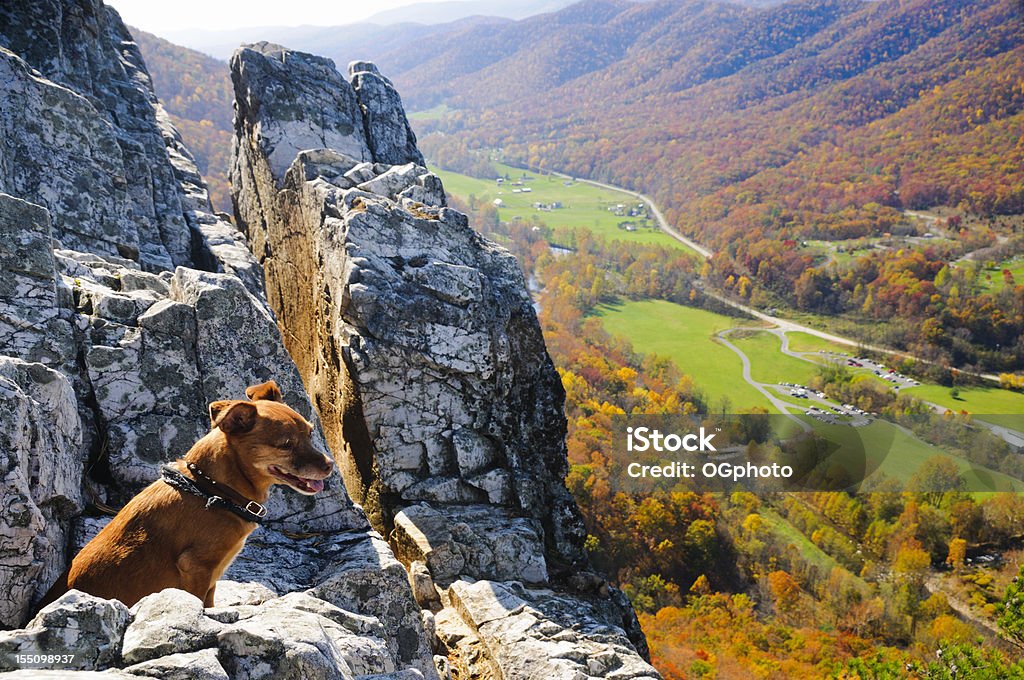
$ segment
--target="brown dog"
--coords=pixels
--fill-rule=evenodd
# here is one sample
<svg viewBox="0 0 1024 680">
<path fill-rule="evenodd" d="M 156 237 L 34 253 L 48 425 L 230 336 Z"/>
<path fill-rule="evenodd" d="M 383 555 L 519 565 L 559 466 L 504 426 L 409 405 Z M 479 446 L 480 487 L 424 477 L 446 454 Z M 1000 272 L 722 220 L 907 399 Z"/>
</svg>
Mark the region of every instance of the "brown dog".
<svg viewBox="0 0 1024 680">
<path fill-rule="evenodd" d="M 303 494 L 312 495 L 324 488 L 323 480 L 331 474 L 334 461 L 314 448 L 311 441 L 312 424 L 282 402 L 279 387 L 272 381 L 246 389 L 250 401 L 218 401 L 209 405 L 212 431 L 197 442 L 185 456 L 166 468 L 163 477 L 139 493 L 78 553 L 65 573 L 44 597 L 43 604 L 51 602 L 71 588 L 133 606 L 141 597 L 172 587 L 190 592 L 213 607 L 215 586 L 265 512 L 263 505 L 273 484 L 285 484 Z"/>
</svg>

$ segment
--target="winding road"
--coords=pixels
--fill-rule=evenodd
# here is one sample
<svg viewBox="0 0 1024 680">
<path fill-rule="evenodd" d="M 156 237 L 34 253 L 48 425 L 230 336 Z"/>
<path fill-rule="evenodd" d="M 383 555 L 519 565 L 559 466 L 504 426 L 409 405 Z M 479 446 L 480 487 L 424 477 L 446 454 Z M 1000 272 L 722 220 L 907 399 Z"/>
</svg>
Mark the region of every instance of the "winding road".
<svg viewBox="0 0 1024 680">
<path fill-rule="evenodd" d="M 793 415 L 789 410 L 789 404 L 770 392 L 765 385 L 753 379 L 751 363 L 747 355 L 738 347 L 728 340 L 725 336 L 734 331 L 749 330 L 764 330 L 762 329 L 738 328 L 731 328 L 719 332 L 716 336 L 717 340 L 740 357 L 742 364 L 742 376 L 745 382 L 758 391 L 782 414 L 800 426 L 804 432 L 810 432 L 813 428 L 807 423 Z"/>
</svg>

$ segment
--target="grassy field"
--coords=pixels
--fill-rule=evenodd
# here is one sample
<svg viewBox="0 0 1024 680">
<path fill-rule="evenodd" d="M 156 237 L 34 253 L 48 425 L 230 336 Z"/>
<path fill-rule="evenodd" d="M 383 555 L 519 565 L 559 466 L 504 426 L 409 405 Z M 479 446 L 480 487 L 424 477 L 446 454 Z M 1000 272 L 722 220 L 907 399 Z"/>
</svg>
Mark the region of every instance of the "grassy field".
<svg viewBox="0 0 1024 680">
<path fill-rule="evenodd" d="M 552 228 L 585 228 L 610 240 L 625 240 L 644 243 L 651 243 L 684 249 L 684 245 L 659 230 L 653 218 L 647 219 L 617 215 L 607 208 L 620 205 L 636 207 L 638 201 L 629 195 L 558 177 L 529 172 L 499 163 L 494 163 L 498 172 L 510 178 L 500 186 L 492 179 L 484 180 L 431 167 L 431 171 L 440 176 L 447 191 L 467 201 L 471 195 L 478 201 L 490 203 L 499 198 L 503 203 L 498 209 L 500 220 L 510 221 L 518 217 L 539 219 Z M 622 221 L 648 225 L 631 232 L 618 227 Z M 549 205 L 559 201 L 564 207 L 547 211 L 533 207 L 534 203 Z M 513 186 L 513 182 L 522 180 L 522 186 Z M 531 192 L 521 193 L 522 188 L 530 188 Z"/>
<path fill-rule="evenodd" d="M 742 379 L 742 363 L 735 353 L 712 339 L 715 334 L 724 329 L 747 325 L 751 322 L 663 301 L 648 300 L 603 306 L 598 311 L 605 327 L 610 333 L 630 339 L 635 350 L 670 358 L 703 389 L 716 411 L 723 396 L 729 399 L 733 412 L 759 405 L 775 413 L 771 403 Z M 863 451 L 865 471 L 875 470 L 906 483 L 926 460 L 944 452 L 900 427 L 880 419 L 857 429 L 842 425 L 830 425 L 807 419 L 816 431 L 853 451 Z M 754 380 L 769 383 L 793 382 L 805 384 L 817 370 L 813 364 L 781 354 L 779 338 L 766 332 L 733 331 L 728 338 L 750 358 Z M 1024 483 L 997 472 L 976 468 L 963 458 L 953 457 L 963 474 L 969 491 L 984 492 L 995 489 L 1024 491 Z M 965 389 L 961 392 L 976 400 L 985 395 L 998 406 L 1006 397 L 1024 400 L 1024 396 L 1001 390 Z M 911 390 L 936 390 L 948 396 L 948 388 L 930 386 Z"/>
<path fill-rule="evenodd" d="M 1024 257 L 1018 256 L 998 264 L 994 267 L 985 267 L 979 273 L 978 282 L 981 288 L 986 291 L 997 292 L 1006 287 L 1006 284 L 1003 273 L 1004 268 L 1010 271 L 1014 279 L 1016 284 L 1024 283 Z"/>
<path fill-rule="evenodd" d="M 905 390 L 910 394 L 920 399 L 938 404 L 943 407 L 957 411 L 963 410 L 975 414 L 1024 414 L 1024 394 L 993 387 L 960 387 L 957 399 L 952 396 L 951 388 L 934 385 L 923 385 Z"/>
<path fill-rule="evenodd" d="M 733 411 L 745 410 L 756 405 L 775 412 L 769 400 L 742 379 L 742 364 L 739 357 L 727 347 L 712 341 L 713 334 L 721 330 L 750 322 L 695 308 L 687 307 L 664 301 L 646 300 L 601 307 L 598 312 L 608 332 L 630 339 L 635 350 L 645 353 L 653 353 L 673 360 L 684 374 L 690 375 L 710 400 L 711 406 L 716 408 L 724 396 L 729 399 Z"/>
<path fill-rule="evenodd" d="M 824 574 L 830 573 L 833 568 L 841 566 L 832 556 L 826 553 L 789 522 L 770 508 L 765 507 L 758 511 L 763 518 L 765 527 L 783 541 L 794 546 L 799 555 L 810 564 L 814 565 Z"/>
<path fill-rule="evenodd" d="M 810 334 L 796 331 L 789 331 L 786 334 L 789 339 L 789 346 L 791 351 L 798 352 L 814 352 L 819 351 L 834 352 L 852 355 L 855 351 L 854 346 L 841 345 Z"/>
<path fill-rule="evenodd" d="M 743 333 L 734 332 L 727 337 L 748 356 L 752 365 L 752 376 L 756 381 L 764 383 L 776 383 L 791 382 L 805 385 L 817 373 L 818 368 L 815 364 L 788 356 L 781 353 L 781 340 L 777 336 L 767 332 Z"/>
<path fill-rule="evenodd" d="M 816 240 L 802 241 L 801 251 L 821 259 L 825 263 L 830 263 L 842 269 L 859 258 L 874 252 L 878 252 L 886 250 L 909 249 L 918 249 L 931 245 L 955 243 L 950 239 L 939 236 L 925 238 L 913 236 L 909 237 L 892 237 L 884 238 L 876 237 L 851 239 L 834 241 Z"/>
<path fill-rule="evenodd" d="M 804 242 L 803 249 L 810 254 L 823 258 L 827 262 L 832 262 L 841 267 L 846 265 L 858 258 L 876 249 L 877 244 L 881 239 L 869 239 L 865 238 L 836 241 L 810 240 Z"/>
<path fill-rule="evenodd" d="M 429 109 L 419 111 L 408 114 L 409 121 L 420 121 L 437 120 L 445 118 L 449 113 L 454 113 L 455 110 L 449 108 L 446 104 L 442 103 Z"/>
</svg>

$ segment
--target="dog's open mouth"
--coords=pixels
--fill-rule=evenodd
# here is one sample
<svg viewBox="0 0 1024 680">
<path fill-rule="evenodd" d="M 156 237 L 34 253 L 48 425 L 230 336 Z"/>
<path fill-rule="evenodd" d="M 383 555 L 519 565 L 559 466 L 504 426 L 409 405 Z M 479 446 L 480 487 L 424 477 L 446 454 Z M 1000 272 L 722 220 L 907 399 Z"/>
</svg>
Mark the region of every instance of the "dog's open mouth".
<svg viewBox="0 0 1024 680">
<path fill-rule="evenodd" d="M 272 465 L 268 468 L 270 473 L 297 491 L 304 494 L 311 495 L 315 494 L 323 490 L 324 486 L 324 481 L 320 479 L 307 478 L 287 473 L 277 466 Z"/>
</svg>

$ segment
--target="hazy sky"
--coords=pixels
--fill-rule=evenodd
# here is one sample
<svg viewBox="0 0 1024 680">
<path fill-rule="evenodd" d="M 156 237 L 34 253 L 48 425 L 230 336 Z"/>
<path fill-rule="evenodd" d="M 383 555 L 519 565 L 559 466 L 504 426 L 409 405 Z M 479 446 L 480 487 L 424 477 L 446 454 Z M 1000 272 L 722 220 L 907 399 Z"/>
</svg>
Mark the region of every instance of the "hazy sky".
<svg viewBox="0 0 1024 680">
<path fill-rule="evenodd" d="M 171 2 L 155 0 L 106 0 L 106 4 L 114 7 L 128 24 L 159 35 L 166 32 L 187 29 L 223 30 L 255 26 L 339 25 L 359 21 L 381 11 L 405 5 L 413 4 L 414 0 L 178 0 Z"/>
</svg>

